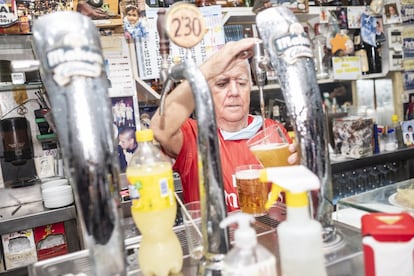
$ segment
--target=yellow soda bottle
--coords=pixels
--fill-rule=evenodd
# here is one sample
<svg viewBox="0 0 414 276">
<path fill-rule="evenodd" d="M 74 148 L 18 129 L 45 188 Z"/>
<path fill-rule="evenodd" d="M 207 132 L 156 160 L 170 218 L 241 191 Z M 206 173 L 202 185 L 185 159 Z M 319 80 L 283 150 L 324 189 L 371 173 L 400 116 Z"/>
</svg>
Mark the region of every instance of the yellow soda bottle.
<svg viewBox="0 0 414 276">
<path fill-rule="evenodd" d="M 167 156 L 156 146 L 153 143 L 153 133 L 151 129 L 136 131 L 136 138 L 138 143 L 138 147 L 130 161 L 126 171 L 129 186 L 130 196 L 132 200 L 131 213 L 134 221 L 142 236 L 140 247 L 138 254 L 138 262 L 143 275 L 155 275 L 160 276 L 179 273 L 182 269 L 183 259 L 183 254 L 181 246 L 177 236 L 172 228 L 175 220 L 177 207 L 174 192 L 174 183 L 171 163 Z"/>
</svg>

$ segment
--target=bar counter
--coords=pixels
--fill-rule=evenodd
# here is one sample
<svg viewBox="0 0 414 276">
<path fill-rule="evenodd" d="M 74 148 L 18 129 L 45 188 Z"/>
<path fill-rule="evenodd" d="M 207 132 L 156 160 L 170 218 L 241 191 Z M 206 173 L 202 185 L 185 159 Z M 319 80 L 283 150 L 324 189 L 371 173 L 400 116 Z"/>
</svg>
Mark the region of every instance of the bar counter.
<svg viewBox="0 0 414 276">
<path fill-rule="evenodd" d="M 326 263 L 329 276 L 352 275 L 357 276 L 364 275 L 361 247 L 361 242 L 359 230 L 341 223 L 336 223 L 338 233 L 342 233 L 338 240 L 344 239 L 340 246 L 332 245 L 327 245 L 325 249 Z M 66 273 L 84 273 L 83 275 L 93 276 L 88 258 L 88 250 L 82 250 L 62 256 L 38 262 L 29 267 L 29 276 L 46 275 L 43 273 L 51 273 L 54 275 L 63 275 Z M 270 211 L 268 215 L 256 218 L 255 227 L 259 243 L 266 247 L 269 251 L 275 254 L 278 266 L 277 268 L 280 276 L 280 269 L 278 261 L 278 253 L 276 226 L 285 218 L 285 209 L 283 205 L 275 205 Z M 123 219 L 123 223 L 125 238 L 125 247 L 127 263 L 127 275 L 141 275 L 137 261 L 137 254 L 141 238 L 130 216 Z M 188 254 L 186 238 L 183 225 L 178 225 L 173 228 L 181 243 L 184 257 L 183 264 L 182 275 L 189 276 L 197 275 L 197 261 L 192 259 Z M 234 226 L 230 228 L 230 240 L 233 241 Z"/>
<path fill-rule="evenodd" d="M 67 273 L 84 273 L 88 275 L 93 275 L 89 263 L 88 250 L 81 250 L 81 235 L 75 205 L 54 209 L 44 208 L 40 190 L 40 182 L 33 185 L 21 188 L 3 189 L 0 193 L 0 234 L 3 234 L 58 222 L 64 221 L 70 254 L 36 262 L 28 267 L 0 273 L 6 275 L 45 275 L 63 275 Z M 341 234 L 338 239 L 344 241 L 340 247 L 336 244 L 328 244 L 325 248 L 325 252 L 328 275 L 364 275 L 363 270 L 360 233 L 358 229 L 346 224 L 336 222 L 337 232 Z M 276 228 L 279 223 L 285 219 L 286 211 L 283 204 L 278 203 L 270 210 L 269 214 L 256 218 L 255 227 L 259 243 L 264 246 L 278 258 L 278 249 Z M 124 212 L 122 222 L 124 233 L 128 275 L 141 275 L 137 262 L 137 254 L 141 237 L 128 212 Z M 183 275 L 196 275 L 197 267 L 197 261 L 190 258 L 187 248 L 187 243 L 184 231 L 184 226 L 178 222 L 174 228 L 182 246 L 184 256 Z M 122 202 L 122 209 L 129 210 L 131 202 Z M 230 228 L 230 239 L 232 242 L 235 225 Z"/>
</svg>

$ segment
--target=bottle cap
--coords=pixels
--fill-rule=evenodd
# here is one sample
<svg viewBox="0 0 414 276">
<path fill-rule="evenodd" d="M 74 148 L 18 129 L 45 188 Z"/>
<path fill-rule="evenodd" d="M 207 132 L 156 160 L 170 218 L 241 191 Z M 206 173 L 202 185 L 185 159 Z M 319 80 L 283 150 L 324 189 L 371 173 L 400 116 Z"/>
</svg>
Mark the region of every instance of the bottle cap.
<svg viewBox="0 0 414 276">
<path fill-rule="evenodd" d="M 251 227 L 251 223 L 255 221 L 254 217 L 252 215 L 240 212 L 225 217 L 220 223 L 220 227 L 223 228 L 228 226 L 234 223 L 238 223 L 238 227 L 234 233 L 234 237 L 235 245 L 240 248 L 246 249 L 254 247 L 257 243 L 257 239 L 255 230 Z"/>
<path fill-rule="evenodd" d="M 152 141 L 154 136 L 153 133 L 152 129 L 143 129 L 145 130 L 140 130 L 136 131 L 136 138 L 137 142 L 145 142 Z"/>
</svg>

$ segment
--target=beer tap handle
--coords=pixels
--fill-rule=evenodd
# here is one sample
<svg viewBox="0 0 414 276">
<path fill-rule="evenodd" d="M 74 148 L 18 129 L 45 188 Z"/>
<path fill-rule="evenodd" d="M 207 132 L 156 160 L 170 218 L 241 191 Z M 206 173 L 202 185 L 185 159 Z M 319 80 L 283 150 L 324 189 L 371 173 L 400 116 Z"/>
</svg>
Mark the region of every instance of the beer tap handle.
<svg viewBox="0 0 414 276">
<path fill-rule="evenodd" d="M 268 67 L 268 63 L 267 58 L 264 51 L 263 42 L 261 41 L 257 41 L 254 46 L 253 65 L 252 67 L 255 78 L 255 79 L 257 86 L 262 87 L 265 85 L 266 79 L 266 68 Z"/>
<path fill-rule="evenodd" d="M 252 64 L 253 70 L 254 75 L 256 83 L 259 89 L 260 105 L 261 114 L 264 120 L 265 116 L 265 104 L 263 90 L 264 90 L 264 86 L 266 82 L 266 76 L 267 72 L 266 70 L 268 62 L 267 63 L 267 58 L 264 51 L 263 42 L 261 41 L 256 41 L 254 47 L 254 52 Z"/>
<path fill-rule="evenodd" d="M 165 29 L 166 27 L 166 10 L 164 9 L 160 9 L 157 13 L 158 17 L 157 18 L 157 28 L 159 36 L 159 49 L 162 59 L 160 74 L 160 80 L 162 85 L 166 81 L 168 77 L 168 72 L 169 66 L 168 59 L 170 51 L 170 40 L 167 33 Z"/>
</svg>

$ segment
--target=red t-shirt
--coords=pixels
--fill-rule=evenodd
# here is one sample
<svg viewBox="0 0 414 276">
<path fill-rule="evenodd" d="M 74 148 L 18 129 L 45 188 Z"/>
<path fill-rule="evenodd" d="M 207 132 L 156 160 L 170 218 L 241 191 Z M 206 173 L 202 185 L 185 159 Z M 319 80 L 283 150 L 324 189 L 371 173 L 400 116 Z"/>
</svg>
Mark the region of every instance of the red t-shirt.
<svg viewBox="0 0 414 276">
<path fill-rule="evenodd" d="M 260 164 L 246 145 L 246 140 L 225 140 L 218 130 L 218 137 L 224 188 L 224 194 L 228 212 L 238 210 L 239 206 L 234 174 L 236 166 L 251 164 Z M 189 118 L 181 127 L 183 135 L 183 146 L 174 164 L 173 169 L 180 174 L 182 185 L 184 202 L 189 202 L 199 200 L 199 186 L 197 148 L 197 121 Z M 286 135 L 286 131 L 281 124 L 269 119 L 265 119 L 265 126 L 276 124 L 281 125 Z M 249 124 L 253 121 L 253 117 L 249 116 L 248 122 Z"/>
</svg>

